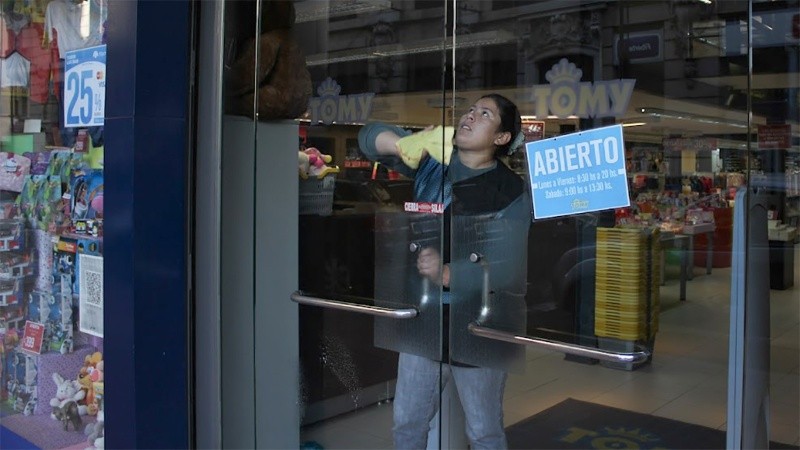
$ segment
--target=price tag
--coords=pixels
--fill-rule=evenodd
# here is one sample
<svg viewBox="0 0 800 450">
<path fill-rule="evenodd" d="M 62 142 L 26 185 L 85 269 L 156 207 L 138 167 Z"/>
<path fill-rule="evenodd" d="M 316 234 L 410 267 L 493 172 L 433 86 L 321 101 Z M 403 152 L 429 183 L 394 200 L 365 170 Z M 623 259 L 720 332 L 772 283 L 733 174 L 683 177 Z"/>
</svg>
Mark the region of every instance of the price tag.
<svg viewBox="0 0 800 450">
<path fill-rule="evenodd" d="M 106 46 L 102 45 L 66 52 L 65 58 L 64 100 L 64 126 L 68 128 L 96 126 L 102 126 L 104 122 L 106 74 Z"/>
<path fill-rule="evenodd" d="M 22 350 L 40 355 L 43 341 L 44 332 L 45 328 L 44 325 L 36 322 L 26 321 L 21 342 L 21 346 Z"/>
</svg>

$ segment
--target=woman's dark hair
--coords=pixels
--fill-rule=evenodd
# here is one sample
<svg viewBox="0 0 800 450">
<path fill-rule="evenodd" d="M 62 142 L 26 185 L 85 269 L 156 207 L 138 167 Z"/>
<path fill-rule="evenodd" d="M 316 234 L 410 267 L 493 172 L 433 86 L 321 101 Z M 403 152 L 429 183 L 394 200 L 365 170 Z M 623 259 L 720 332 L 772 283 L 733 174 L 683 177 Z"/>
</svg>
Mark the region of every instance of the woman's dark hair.
<svg viewBox="0 0 800 450">
<path fill-rule="evenodd" d="M 480 98 L 488 98 L 493 100 L 497 106 L 501 120 L 499 132 L 510 132 L 510 138 L 507 144 L 499 147 L 495 151 L 495 157 L 507 155 L 511 145 L 521 131 L 521 117 L 517 106 L 512 101 L 501 95 L 496 93 L 492 93 L 483 96 Z"/>
</svg>

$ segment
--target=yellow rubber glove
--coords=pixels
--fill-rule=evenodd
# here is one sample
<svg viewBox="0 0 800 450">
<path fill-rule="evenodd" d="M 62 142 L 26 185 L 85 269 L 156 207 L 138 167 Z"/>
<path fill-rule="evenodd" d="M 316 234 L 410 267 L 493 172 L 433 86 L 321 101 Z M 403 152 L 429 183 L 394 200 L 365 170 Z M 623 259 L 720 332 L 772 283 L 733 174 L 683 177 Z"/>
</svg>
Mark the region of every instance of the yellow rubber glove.
<svg viewBox="0 0 800 450">
<path fill-rule="evenodd" d="M 453 148 L 452 141 L 454 133 L 454 127 L 450 126 L 437 126 L 429 130 L 424 130 L 399 139 L 396 143 L 400 155 L 405 164 L 413 169 L 418 168 L 420 160 L 426 152 L 437 161 L 448 166 L 450 161 Z"/>
</svg>

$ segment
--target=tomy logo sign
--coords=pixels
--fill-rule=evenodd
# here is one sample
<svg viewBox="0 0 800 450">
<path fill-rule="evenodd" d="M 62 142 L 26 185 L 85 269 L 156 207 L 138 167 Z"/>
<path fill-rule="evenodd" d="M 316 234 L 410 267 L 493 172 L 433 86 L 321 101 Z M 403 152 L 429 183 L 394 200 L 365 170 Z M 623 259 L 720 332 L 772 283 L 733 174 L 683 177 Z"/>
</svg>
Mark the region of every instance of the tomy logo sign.
<svg viewBox="0 0 800 450">
<path fill-rule="evenodd" d="M 328 76 L 320 85 L 317 90 L 319 97 L 312 97 L 309 102 L 312 126 L 320 122 L 326 125 L 334 123 L 343 123 L 366 122 L 371 111 L 374 93 L 366 93 L 350 95 L 340 95 L 341 87 Z"/>
<path fill-rule="evenodd" d="M 565 58 L 552 67 L 544 76 L 551 84 L 533 86 L 532 91 L 536 117 L 543 118 L 554 116 L 561 118 L 575 116 L 583 118 L 600 117 L 620 117 L 624 116 L 634 88 L 635 80 L 631 79 L 625 79 L 591 82 L 580 82 L 583 72 Z"/>
<path fill-rule="evenodd" d="M 534 213 L 536 219 L 564 216 L 627 206 L 630 205 L 624 155 L 624 144 L 621 125 L 614 125 L 527 143 L 526 150 Z"/>
</svg>

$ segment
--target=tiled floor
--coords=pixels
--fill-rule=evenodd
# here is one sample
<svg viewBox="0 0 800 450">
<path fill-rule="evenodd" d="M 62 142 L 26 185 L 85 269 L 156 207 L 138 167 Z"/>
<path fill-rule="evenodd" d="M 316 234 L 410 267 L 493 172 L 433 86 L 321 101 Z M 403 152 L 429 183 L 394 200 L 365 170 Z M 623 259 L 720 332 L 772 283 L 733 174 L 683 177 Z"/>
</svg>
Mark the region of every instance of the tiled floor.
<svg viewBox="0 0 800 450">
<path fill-rule="evenodd" d="M 564 355 L 528 349 L 526 375 L 510 375 L 505 394 L 505 425 L 515 423 L 558 403 L 568 397 L 721 429 L 726 427 L 727 392 L 728 334 L 730 319 L 730 268 L 717 268 L 709 276 L 700 268 L 695 268 L 695 277 L 687 285 L 687 301 L 679 302 L 676 272 L 667 271 L 667 282 L 661 289 L 660 329 L 656 337 L 652 363 L 632 372 L 598 365 L 588 365 L 564 360 Z M 795 249 L 795 280 L 792 290 L 770 290 L 771 341 L 770 440 L 800 446 L 800 244 Z M 303 429 L 301 441 L 316 441 L 326 448 L 377 449 L 391 448 L 391 404 L 374 405 Z"/>
</svg>

